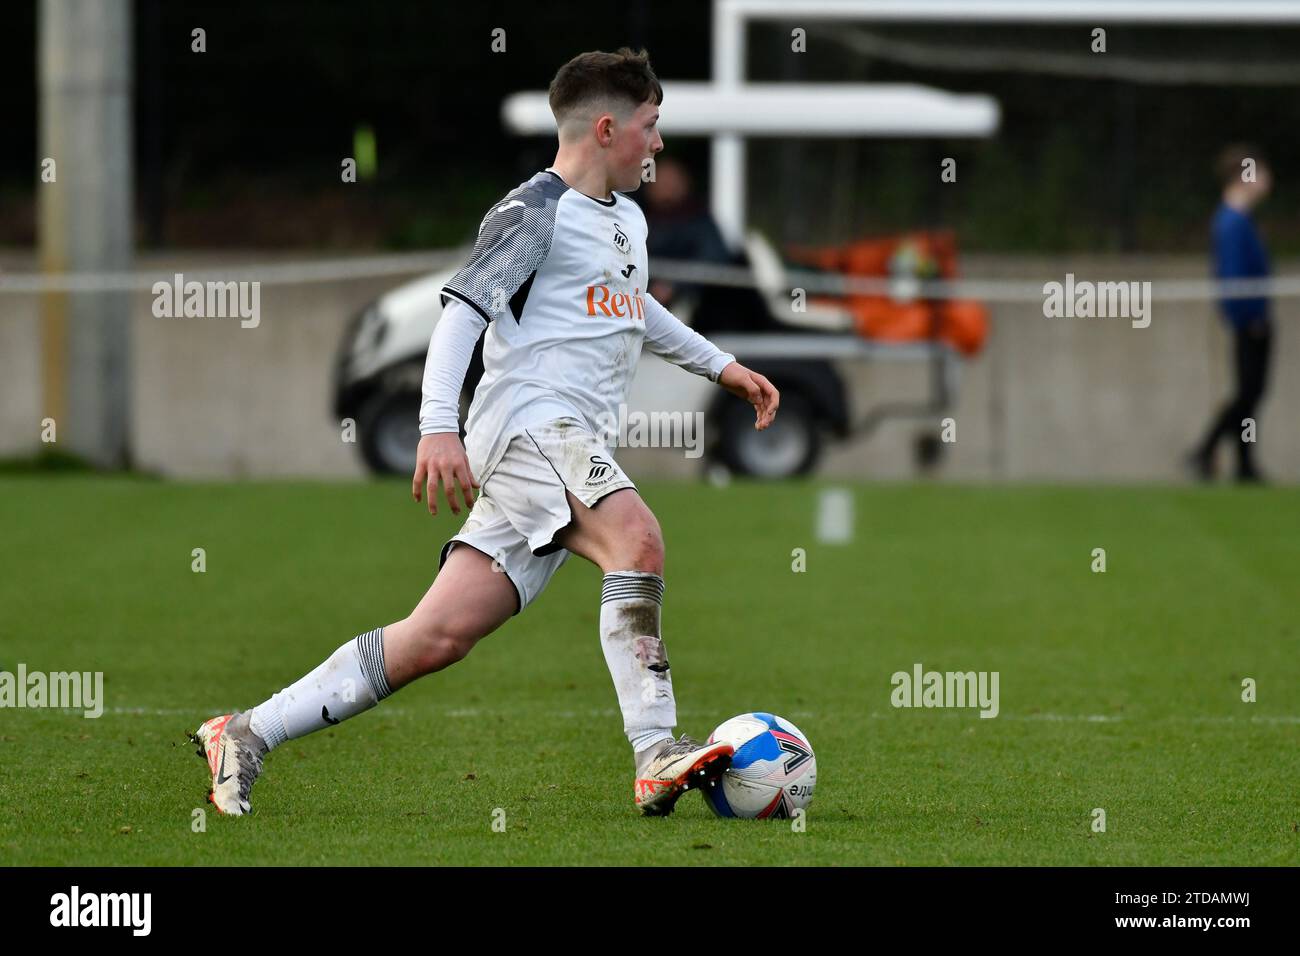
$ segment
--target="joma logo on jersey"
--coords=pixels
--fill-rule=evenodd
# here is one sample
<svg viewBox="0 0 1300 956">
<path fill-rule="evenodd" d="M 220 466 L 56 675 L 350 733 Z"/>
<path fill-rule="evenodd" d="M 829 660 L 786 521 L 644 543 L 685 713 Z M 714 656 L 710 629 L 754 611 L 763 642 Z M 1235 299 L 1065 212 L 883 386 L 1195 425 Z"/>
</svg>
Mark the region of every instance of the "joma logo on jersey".
<svg viewBox="0 0 1300 956">
<path fill-rule="evenodd" d="M 608 317 L 629 317 L 635 320 L 644 321 L 645 302 L 637 287 L 632 295 L 622 292 L 612 293 L 607 285 L 587 286 L 586 302 L 588 316 L 595 316 L 601 314 Z"/>
<path fill-rule="evenodd" d="M 615 222 L 614 231 L 613 242 L 616 248 L 621 252 L 625 254 L 630 250 L 630 241 L 619 225 Z"/>
</svg>

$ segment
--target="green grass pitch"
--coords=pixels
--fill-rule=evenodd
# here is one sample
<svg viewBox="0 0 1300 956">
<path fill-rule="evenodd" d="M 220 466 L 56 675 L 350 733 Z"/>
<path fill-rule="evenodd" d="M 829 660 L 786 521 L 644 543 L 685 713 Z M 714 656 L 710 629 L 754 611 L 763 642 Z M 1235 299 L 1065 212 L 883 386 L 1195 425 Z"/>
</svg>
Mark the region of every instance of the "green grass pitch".
<svg viewBox="0 0 1300 956">
<path fill-rule="evenodd" d="M 631 806 L 632 764 L 597 636 L 600 572 L 573 557 L 539 600 L 451 669 L 419 681 L 359 718 L 276 749 L 253 793 L 254 815 L 235 820 L 208 813 L 205 832 L 192 831 L 192 810 L 205 807 L 206 769 L 184 736 L 209 715 L 255 704 L 313 667 L 349 637 L 404 616 L 432 580 L 438 548 L 460 519 L 426 516 L 401 481 L 360 484 L 190 484 L 73 476 L 0 480 L 0 671 L 104 671 L 106 711 L 98 720 L 59 710 L 0 709 L 0 864 L 821 864 L 1294 865 L 1300 862 L 1297 733 L 1300 728 L 1300 495 L 1285 489 L 990 487 L 874 484 L 855 486 L 856 532 L 851 545 L 818 545 L 813 532 L 820 483 L 701 485 L 643 483 L 668 542 L 664 628 L 679 706 L 679 730 L 703 736 L 727 716 L 768 709 L 797 722 L 817 749 L 820 782 L 802 833 L 785 821 L 717 821 L 697 794 L 686 794 L 670 819 L 642 820 Z M 890 676 L 919 662 L 929 669 L 1000 672 L 1000 715 L 981 720 L 973 710 L 893 709 Z M 191 572 L 191 549 L 206 549 L 207 573 Z M 1241 701 L 1244 678 L 1257 680 L 1257 703 Z M 1106 548 L 1107 572 L 1090 571 L 1096 547 Z M 806 548 L 807 571 L 792 572 L 793 549 Z M 1093 832 L 1093 808 L 1106 810 L 1106 832 Z M 492 830 L 495 809 L 504 810 L 505 832 Z"/>
</svg>

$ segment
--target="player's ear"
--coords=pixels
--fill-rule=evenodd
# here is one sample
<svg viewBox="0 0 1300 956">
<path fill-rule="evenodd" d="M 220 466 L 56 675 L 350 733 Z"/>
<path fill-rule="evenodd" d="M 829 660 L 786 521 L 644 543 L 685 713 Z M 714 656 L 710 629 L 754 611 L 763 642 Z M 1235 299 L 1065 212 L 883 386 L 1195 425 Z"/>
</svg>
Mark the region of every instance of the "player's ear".
<svg viewBox="0 0 1300 956">
<path fill-rule="evenodd" d="M 613 115 L 609 113 L 602 113 L 597 118 L 595 124 L 595 131 L 598 144 L 605 146 L 609 145 L 612 141 L 614 135 L 615 119 Z"/>
</svg>

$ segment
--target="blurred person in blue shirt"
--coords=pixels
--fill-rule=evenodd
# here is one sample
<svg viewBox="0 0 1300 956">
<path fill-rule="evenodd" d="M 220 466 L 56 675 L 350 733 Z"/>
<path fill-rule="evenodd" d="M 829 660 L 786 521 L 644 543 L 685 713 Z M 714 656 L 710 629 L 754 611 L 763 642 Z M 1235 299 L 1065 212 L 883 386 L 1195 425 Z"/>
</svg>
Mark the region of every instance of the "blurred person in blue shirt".
<svg viewBox="0 0 1300 956">
<path fill-rule="evenodd" d="M 1237 453 L 1237 481 L 1258 483 L 1262 478 L 1252 459 L 1253 442 L 1243 440 L 1243 419 L 1253 419 L 1266 385 L 1272 338 L 1272 323 L 1268 298 L 1220 299 L 1221 313 L 1234 339 L 1235 392 L 1213 420 L 1203 440 L 1188 458 L 1194 476 L 1205 481 L 1214 478 L 1214 452 L 1220 440 L 1226 438 L 1234 442 Z M 1217 166 L 1223 188 L 1222 199 L 1211 222 L 1213 272 L 1217 279 L 1264 278 L 1270 274 L 1269 258 L 1250 212 L 1269 194 L 1272 184 L 1272 171 L 1257 151 L 1247 146 L 1233 146 L 1222 151 Z"/>
</svg>

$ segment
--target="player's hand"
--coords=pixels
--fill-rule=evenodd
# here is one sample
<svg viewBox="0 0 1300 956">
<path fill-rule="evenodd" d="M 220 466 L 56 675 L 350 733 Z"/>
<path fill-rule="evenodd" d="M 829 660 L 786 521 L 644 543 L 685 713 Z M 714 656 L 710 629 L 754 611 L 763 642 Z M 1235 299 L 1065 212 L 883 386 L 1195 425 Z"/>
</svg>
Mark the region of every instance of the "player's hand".
<svg viewBox="0 0 1300 956">
<path fill-rule="evenodd" d="M 419 502 L 425 493 L 429 514 L 437 516 L 437 487 L 441 483 L 445 497 L 453 513 L 460 515 L 460 506 L 456 496 L 458 486 L 467 509 L 473 507 L 475 498 L 474 491 L 479 485 L 472 475 L 465 451 L 457 433 L 448 432 L 422 436 L 417 451 L 417 464 L 413 478 L 412 493 L 415 501 Z"/>
<path fill-rule="evenodd" d="M 779 405 L 779 392 L 768 379 L 735 361 L 725 367 L 718 381 L 720 385 L 739 397 L 743 398 L 756 408 L 756 430 L 762 430 L 768 427 L 774 418 Z"/>
</svg>

